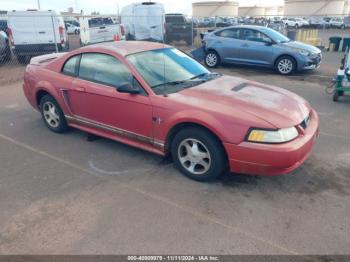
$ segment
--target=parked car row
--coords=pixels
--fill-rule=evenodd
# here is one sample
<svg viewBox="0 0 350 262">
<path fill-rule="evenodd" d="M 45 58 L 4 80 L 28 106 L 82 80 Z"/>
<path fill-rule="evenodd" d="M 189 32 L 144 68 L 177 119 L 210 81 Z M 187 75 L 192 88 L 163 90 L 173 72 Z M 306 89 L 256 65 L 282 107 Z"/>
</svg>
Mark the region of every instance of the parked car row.
<svg viewBox="0 0 350 262">
<path fill-rule="evenodd" d="M 320 16 L 302 17 L 281 17 L 277 16 L 257 17 L 222 17 L 218 16 L 216 17 L 192 18 L 195 27 L 222 27 L 235 25 L 239 24 L 250 25 L 271 25 L 279 23 L 283 24 L 283 26 L 290 28 L 301 28 L 305 27 L 320 28 L 340 28 L 342 29 L 350 27 L 350 21 L 348 22 L 345 18 L 341 17 L 324 17 Z"/>
</svg>

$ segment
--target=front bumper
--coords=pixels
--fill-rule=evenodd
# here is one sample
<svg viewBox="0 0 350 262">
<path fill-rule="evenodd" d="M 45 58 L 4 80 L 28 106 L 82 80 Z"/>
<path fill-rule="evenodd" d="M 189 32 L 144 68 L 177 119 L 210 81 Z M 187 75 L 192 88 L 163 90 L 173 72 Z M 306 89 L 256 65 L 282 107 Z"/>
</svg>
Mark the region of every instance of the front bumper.
<svg viewBox="0 0 350 262">
<path fill-rule="evenodd" d="M 300 125 L 298 128 L 300 134 L 297 138 L 290 142 L 281 144 L 264 144 L 247 142 L 245 141 L 237 145 L 228 143 L 224 143 L 224 146 L 228 155 L 230 170 L 231 172 L 258 175 L 278 175 L 288 173 L 300 166 L 308 157 L 312 150 L 316 138 L 319 132 L 319 119 L 316 111 L 312 110 L 310 114 L 310 125 L 304 130 Z"/>
<path fill-rule="evenodd" d="M 302 57 L 299 61 L 298 64 L 299 70 L 311 70 L 319 68 L 321 64 L 322 60 L 322 54 L 318 54 L 320 55 Z"/>
</svg>

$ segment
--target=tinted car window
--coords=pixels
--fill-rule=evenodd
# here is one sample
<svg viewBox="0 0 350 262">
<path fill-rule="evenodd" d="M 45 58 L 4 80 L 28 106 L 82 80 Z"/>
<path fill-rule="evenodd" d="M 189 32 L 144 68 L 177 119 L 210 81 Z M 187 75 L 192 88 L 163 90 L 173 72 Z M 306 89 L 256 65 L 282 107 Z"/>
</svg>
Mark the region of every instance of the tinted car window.
<svg viewBox="0 0 350 262">
<path fill-rule="evenodd" d="M 113 24 L 113 20 L 110 18 L 91 18 L 88 23 L 89 23 L 89 27 L 97 27 L 106 25 L 110 25 Z"/>
<path fill-rule="evenodd" d="M 181 15 L 166 15 L 165 17 L 166 23 L 175 23 L 173 24 L 180 23 L 184 23 L 186 22 L 185 18 Z"/>
<path fill-rule="evenodd" d="M 67 60 L 64 65 L 62 72 L 65 74 L 73 76 L 76 76 L 78 71 L 78 63 L 80 56 L 81 55 L 77 55 L 77 56 L 72 57 Z"/>
<path fill-rule="evenodd" d="M 227 29 L 223 30 L 217 33 L 216 35 L 222 37 L 230 38 L 239 39 L 239 34 L 240 30 L 238 29 Z"/>
<path fill-rule="evenodd" d="M 126 83 L 133 84 L 133 77 L 131 73 L 125 65 L 115 58 L 109 55 L 94 53 L 87 53 L 82 55 L 79 71 L 79 77 L 83 79 L 116 87 Z"/>
<path fill-rule="evenodd" d="M 243 29 L 242 32 L 241 38 L 244 40 L 259 42 L 271 42 L 271 39 L 264 34 L 258 31 L 249 29 Z"/>
</svg>

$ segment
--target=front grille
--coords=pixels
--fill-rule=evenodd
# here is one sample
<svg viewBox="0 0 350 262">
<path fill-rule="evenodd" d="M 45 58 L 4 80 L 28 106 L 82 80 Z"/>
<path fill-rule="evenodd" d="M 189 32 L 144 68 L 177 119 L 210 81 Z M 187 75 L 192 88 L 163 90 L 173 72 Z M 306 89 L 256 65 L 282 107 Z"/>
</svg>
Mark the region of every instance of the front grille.
<svg viewBox="0 0 350 262">
<path fill-rule="evenodd" d="M 310 115 L 308 115 L 300 124 L 300 126 L 304 129 L 305 129 L 309 126 L 310 122 Z"/>
</svg>

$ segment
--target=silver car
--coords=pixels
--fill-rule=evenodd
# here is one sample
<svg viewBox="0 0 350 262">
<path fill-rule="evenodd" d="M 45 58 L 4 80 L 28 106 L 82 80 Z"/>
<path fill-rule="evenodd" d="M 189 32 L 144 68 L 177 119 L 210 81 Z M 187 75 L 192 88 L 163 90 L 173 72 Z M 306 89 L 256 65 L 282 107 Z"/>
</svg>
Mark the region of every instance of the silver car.
<svg viewBox="0 0 350 262">
<path fill-rule="evenodd" d="M 314 46 L 291 40 L 280 33 L 270 28 L 261 26 L 233 26 L 218 30 L 205 35 L 203 39 L 203 43 L 205 51 L 205 56 L 204 61 L 207 66 L 212 68 L 217 66 L 221 63 L 230 63 L 246 65 L 258 66 L 276 69 L 280 74 L 287 75 L 297 71 L 316 69 L 320 65 L 322 57 L 321 50 Z"/>
</svg>

